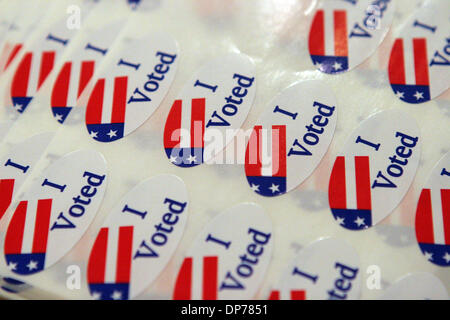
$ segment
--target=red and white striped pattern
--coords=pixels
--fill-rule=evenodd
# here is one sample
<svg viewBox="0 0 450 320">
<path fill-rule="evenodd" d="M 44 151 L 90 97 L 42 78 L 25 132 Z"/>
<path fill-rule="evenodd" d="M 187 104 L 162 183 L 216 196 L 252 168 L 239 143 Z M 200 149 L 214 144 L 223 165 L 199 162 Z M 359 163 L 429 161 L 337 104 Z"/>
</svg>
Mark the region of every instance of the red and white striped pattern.
<svg viewBox="0 0 450 320">
<path fill-rule="evenodd" d="M 429 76 L 427 52 L 427 40 L 423 38 L 403 39 L 396 39 L 392 49 L 389 65 L 389 78 L 391 84 L 404 85 L 414 85 L 429 86 Z"/>
<path fill-rule="evenodd" d="M 330 206 L 334 209 L 348 209 L 371 210 L 371 196 L 370 173 L 369 157 L 365 156 L 346 157 L 338 156 L 333 168 L 330 180 L 329 192 Z"/>
<path fill-rule="evenodd" d="M 318 10 L 314 18 L 311 28 L 309 39 L 309 46 L 310 54 L 316 56 L 332 56 L 347 57 L 348 55 L 347 17 L 347 12 L 344 10 Z"/>
<path fill-rule="evenodd" d="M 52 106 L 57 107 L 75 106 L 78 99 L 91 79 L 94 72 L 95 65 L 95 61 L 84 61 L 80 62 L 66 62 L 62 68 L 56 80 L 53 88 L 51 104 Z"/>
<path fill-rule="evenodd" d="M 173 295 L 173 299 L 178 300 L 218 300 L 218 256 L 207 256 L 197 259 L 190 257 L 185 258 L 181 267 L 177 278 Z"/>
<path fill-rule="evenodd" d="M 45 253 L 47 248 L 52 204 L 52 199 L 42 199 L 35 201 L 24 201 L 20 202 L 15 211 L 7 230 L 5 241 L 5 254 L 38 253 Z"/>
<path fill-rule="evenodd" d="M 102 228 L 99 232 L 91 252 L 88 265 L 88 283 L 100 284 L 105 283 L 130 283 L 132 262 L 133 232 L 134 227 L 130 226 L 122 226 L 118 228 Z"/>
<path fill-rule="evenodd" d="M 92 92 L 87 106 L 86 115 L 86 124 L 100 124 L 121 123 L 125 123 L 125 117 L 127 101 L 127 93 L 128 77 L 124 76 L 125 77 L 115 77 L 114 81 L 106 80 L 103 78 L 98 80 Z"/>
<path fill-rule="evenodd" d="M 269 129 L 263 129 L 262 126 L 255 126 L 249 141 L 246 153 L 246 176 L 263 176 L 286 177 L 286 126 L 282 125 L 274 125 Z"/>
<path fill-rule="evenodd" d="M 33 96 L 40 88 L 53 68 L 55 61 L 55 51 L 46 51 L 39 55 L 29 52 L 24 55 L 16 71 L 13 80 L 11 90 L 11 97 L 26 97 Z"/>
<path fill-rule="evenodd" d="M 164 135 L 164 148 L 204 148 L 205 116 L 206 98 L 197 98 L 191 100 L 191 108 L 187 107 L 183 108 L 183 100 L 176 100 L 173 105 L 167 119 Z"/>
<path fill-rule="evenodd" d="M 450 245 L 450 189 L 441 189 L 435 190 L 427 189 L 423 189 L 418 203 L 416 223 L 416 229 L 417 239 L 419 243 L 439 244 L 444 245 Z"/>
<path fill-rule="evenodd" d="M 274 290 L 270 292 L 269 300 L 306 300 L 306 291 L 304 290 L 296 290 L 284 291 Z"/>
</svg>

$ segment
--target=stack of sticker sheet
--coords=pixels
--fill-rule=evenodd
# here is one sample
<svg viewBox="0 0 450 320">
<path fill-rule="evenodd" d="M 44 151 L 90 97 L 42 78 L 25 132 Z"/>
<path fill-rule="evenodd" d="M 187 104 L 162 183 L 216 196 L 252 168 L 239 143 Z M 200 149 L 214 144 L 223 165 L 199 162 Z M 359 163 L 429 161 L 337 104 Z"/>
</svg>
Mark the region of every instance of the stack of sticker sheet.
<svg viewBox="0 0 450 320">
<path fill-rule="evenodd" d="M 0 295 L 12 299 L 340 299 L 448 299 L 450 290 L 450 2 L 446 0 L 162 0 L 61 0 L 1 0 L 0 13 Z"/>
</svg>

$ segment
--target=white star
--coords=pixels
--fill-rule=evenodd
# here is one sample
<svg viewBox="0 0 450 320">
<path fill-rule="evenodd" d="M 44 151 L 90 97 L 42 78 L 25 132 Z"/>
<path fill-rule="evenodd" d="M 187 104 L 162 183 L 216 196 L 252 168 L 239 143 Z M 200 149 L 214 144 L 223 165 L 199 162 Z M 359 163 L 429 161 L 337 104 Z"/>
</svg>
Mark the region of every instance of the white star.
<svg viewBox="0 0 450 320">
<path fill-rule="evenodd" d="M 114 130 L 113 132 L 112 128 L 107 135 L 111 138 L 109 139 L 111 139 L 116 136 L 117 136 L 117 130 Z"/>
<path fill-rule="evenodd" d="M 20 104 L 18 103 L 13 106 L 13 107 L 16 111 L 20 112 L 22 111 L 22 107 L 24 107 Z"/>
<path fill-rule="evenodd" d="M 450 255 L 447 251 L 443 257 L 443 258 L 448 264 L 450 261 Z"/>
<path fill-rule="evenodd" d="M 111 296 L 112 299 L 115 300 L 120 300 L 122 297 L 122 292 L 118 291 L 114 291 L 112 295 Z"/>
<path fill-rule="evenodd" d="M 398 97 L 396 98 L 403 99 L 404 97 L 404 93 L 399 91 L 398 91 L 394 94 Z"/>
<path fill-rule="evenodd" d="M 359 228 L 361 225 L 365 225 L 364 219 L 359 217 L 356 217 L 358 218 L 354 221 L 358 226 Z"/>
<path fill-rule="evenodd" d="M 94 300 L 100 300 L 101 298 L 101 293 L 98 292 L 94 292 L 93 291 L 92 296 Z"/>
<path fill-rule="evenodd" d="M 345 219 L 341 217 L 339 217 L 335 220 L 340 224 L 338 225 L 344 225 L 345 222 L 344 221 Z"/>
<path fill-rule="evenodd" d="M 279 185 L 272 184 L 272 186 L 268 188 L 272 191 L 272 193 L 279 192 Z"/>
<path fill-rule="evenodd" d="M 62 122 L 62 115 L 61 114 L 57 114 L 56 113 L 55 118 L 58 122 Z"/>
<path fill-rule="evenodd" d="M 315 65 L 317 69 L 322 70 L 323 69 L 323 65 L 319 62 L 316 62 Z"/>
<path fill-rule="evenodd" d="M 336 71 L 342 69 L 342 64 L 337 62 L 337 60 L 333 65 L 333 69 Z"/>
<path fill-rule="evenodd" d="M 14 269 L 15 271 L 17 267 L 17 263 L 10 262 L 8 265 L 8 268 L 13 271 Z"/>
<path fill-rule="evenodd" d="M 91 131 L 90 134 L 91 137 L 93 138 L 97 138 L 97 136 L 98 132 Z"/>
<path fill-rule="evenodd" d="M 423 92 L 420 92 L 416 91 L 416 94 L 415 92 L 414 96 L 416 99 L 417 100 L 423 99 L 424 98 L 423 96 Z"/>
<path fill-rule="evenodd" d="M 251 184 L 251 189 L 255 192 L 259 192 L 260 190 L 259 189 L 259 185 Z"/>
<path fill-rule="evenodd" d="M 433 254 L 425 251 L 424 254 L 427 260 L 429 260 L 429 261 L 433 260 Z"/>
<path fill-rule="evenodd" d="M 37 269 L 37 264 L 39 264 L 35 261 L 33 261 L 31 260 L 27 266 L 27 267 L 31 272 L 33 269 Z"/>
<path fill-rule="evenodd" d="M 170 162 L 175 163 L 179 162 L 178 161 L 176 156 L 170 156 Z"/>
<path fill-rule="evenodd" d="M 187 161 L 189 161 L 191 163 L 196 162 L 196 156 L 194 156 L 190 155 L 187 159 Z"/>
</svg>

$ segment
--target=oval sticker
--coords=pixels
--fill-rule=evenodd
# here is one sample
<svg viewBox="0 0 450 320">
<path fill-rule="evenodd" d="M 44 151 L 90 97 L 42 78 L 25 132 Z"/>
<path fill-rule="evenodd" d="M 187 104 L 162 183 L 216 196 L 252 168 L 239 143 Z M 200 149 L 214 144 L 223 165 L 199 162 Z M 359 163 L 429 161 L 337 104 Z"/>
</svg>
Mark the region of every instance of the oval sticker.
<svg viewBox="0 0 450 320">
<path fill-rule="evenodd" d="M 94 139 L 101 142 L 111 142 L 120 139 L 134 131 L 146 121 L 159 106 L 169 89 L 175 76 L 178 62 L 178 46 L 175 40 L 169 35 L 165 33 L 154 33 L 142 39 L 136 39 L 126 45 L 118 57 L 116 62 L 102 72 L 91 93 L 87 104 L 85 120 L 89 135 Z"/>
<path fill-rule="evenodd" d="M 328 299 L 335 300 L 358 299 L 360 294 L 361 278 L 359 254 L 345 242 L 339 239 L 331 238 L 316 241 L 304 248 L 303 248 L 284 273 L 280 283 L 279 290 L 272 290 L 269 299 L 272 300 L 321 300 Z"/>
<path fill-rule="evenodd" d="M 392 22 L 395 10 L 395 6 L 394 1 L 388 0 L 363 0 L 355 1 L 327 0 L 322 2 L 321 6 L 316 12 L 312 22 L 309 34 L 309 51 L 312 61 L 318 70 L 330 74 L 334 74 L 347 71 L 355 67 L 372 55 L 383 40 L 387 33 Z"/>
<path fill-rule="evenodd" d="M 336 100 L 332 90 L 320 81 L 314 80 L 301 82 L 291 86 L 273 99 L 254 127 L 247 146 L 245 161 L 245 173 L 251 189 L 262 196 L 275 196 L 283 194 L 293 189 L 304 181 L 314 170 L 320 162 L 327 150 L 334 134 L 337 119 Z"/>
<path fill-rule="evenodd" d="M 51 4 L 48 4 L 42 1 L 33 1 L 26 4 L 22 1 L 15 1 L 15 4 L 6 8 L 2 8 L 2 19 L 0 28 L 2 29 L 0 38 L 3 45 L 0 55 L 0 74 L 6 71 L 22 49 L 26 40 L 33 33 L 44 13 L 52 9 Z M 20 14 L 16 13 L 20 10 Z M 14 25 L 12 25 L 12 21 L 14 21 Z"/>
<path fill-rule="evenodd" d="M 450 66 L 450 41 L 449 34 L 450 26 L 449 3 L 445 0 L 440 1 L 429 1 L 423 6 L 416 10 L 404 25 L 399 37 L 395 41 L 391 51 L 388 69 L 389 81 L 394 94 L 402 101 L 415 104 L 425 102 L 435 98 L 449 88 L 450 84 L 449 70 Z"/>
<path fill-rule="evenodd" d="M 11 84 L 10 95 L 13 107 L 17 112 L 22 113 L 24 112 L 51 72 L 64 51 L 68 46 L 70 40 L 75 36 L 79 29 L 67 27 L 67 17 L 64 17 L 50 27 L 48 32 L 39 37 L 29 51 L 24 53 L 14 73 Z M 83 6 L 79 10 L 88 10 L 93 5 L 88 2 L 83 2 Z"/>
<path fill-rule="evenodd" d="M 19 190 L 20 186 L 24 183 L 27 177 L 33 169 L 34 165 L 38 162 L 55 134 L 50 132 L 36 135 L 20 143 L 13 145 L 11 149 L 1 162 L 2 166 L 0 166 L 0 219 L 3 217 L 13 199 L 14 191 Z"/>
<path fill-rule="evenodd" d="M 164 132 L 164 145 L 165 151 L 171 163 L 181 167 L 192 167 L 213 159 L 234 137 L 244 122 L 252 106 L 256 92 L 255 73 L 255 67 L 250 58 L 242 54 L 232 53 L 215 59 L 206 64 L 185 84 L 178 98 L 173 104 L 166 121 Z"/>
<path fill-rule="evenodd" d="M 182 180 L 172 175 L 161 175 L 142 182 L 130 191 L 114 208 L 100 230 L 91 251 L 88 266 L 87 276 L 90 292 L 94 299 L 111 300 L 125 300 L 134 298 L 153 282 L 165 267 L 172 256 L 180 241 L 186 225 L 188 210 L 188 197 L 187 190 Z"/>
<path fill-rule="evenodd" d="M 335 161 L 332 171 L 329 184 L 329 204 L 334 217 L 342 227 L 353 230 L 359 230 L 368 228 L 378 223 L 391 213 L 395 207 L 399 204 L 411 185 L 420 161 L 420 152 L 421 146 L 420 131 L 414 119 L 406 113 L 395 110 L 385 110 L 374 115 L 362 122 L 360 126 L 353 132 Z"/>
<path fill-rule="evenodd" d="M 441 281 L 431 273 L 421 272 L 417 273 L 409 274 L 398 280 L 395 283 L 385 290 L 384 294 L 379 298 L 383 300 L 448 300 L 449 298 L 447 291 Z"/>
<path fill-rule="evenodd" d="M 224 300 L 231 299 L 236 300 L 253 298 L 262 282 L 270 261 L 273 244 L 272 225 L 269 217 L 259 205 L 247 203 L 234 206 L 213 219 L 197 237 L 185 257 L 178 274 L 173 294 L 173 299 L 180 300 Z"/>
<path fill-rule="evenodd" d="M 52 112 L 55 118 L 59 123 L 63 123 L 73 107 L 75 107 L 78 99 L 84 91 L 101 62 L 108 52 L 110 47 L 125 24 L 125 20 L 122 20 L 93 31 L 76 51 L 71 55 L 71 59 L 63 64 L 53 85 L 51 96 L 51 104 Z"/>
<path fill-rule="evenodd" d="M 440 160 L 434 168 L 425 186 L 422 190 L 417 206 L 415 223 L 416 235 L 417 241 L 422 252 L 429 262 L 442 266 L 450 266 L 450 151 Z"/>
<path fill-rule="evenodd" d="M 55 263 L 71 250 L 82 236 L 94 218 L 102 200 L 106 187 L 106 161 L 100 153 L 90 150 L 81 150 L 70 153 L 56 161 L 46 168 L 40 178 L 36 179 L 19 202 L 9 223 L 4 242 L 4 250 L 7 266 L 12 272 L 23 275 L 33 274 L 42 271 Z"/>
</svg>

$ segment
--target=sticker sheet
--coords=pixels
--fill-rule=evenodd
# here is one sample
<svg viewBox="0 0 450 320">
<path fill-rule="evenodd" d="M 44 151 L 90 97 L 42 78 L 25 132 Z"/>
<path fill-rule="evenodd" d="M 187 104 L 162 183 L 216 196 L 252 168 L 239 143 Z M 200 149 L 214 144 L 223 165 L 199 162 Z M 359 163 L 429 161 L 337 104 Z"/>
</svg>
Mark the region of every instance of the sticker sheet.
<svg viewBox="0 0 450 320">
<path fill-rule="evenodd" d="M 325 299 L 447 299 L 450 288 L 448 167 L 450 108 L 448 46 L 449 0 L 391 0 L 213 1 L 205 0 L 173 1 L 41 0 L 34 4 L 44 13 L 37 21 L 21 15 L 11 1 L 0 1 L 0 43 L 0 296 L 11 298 L 128 300 L 133 299 L 263 299 L 286 300 Z M 22 32 L 10 27 L 16 20 Z"/>
</svg>

